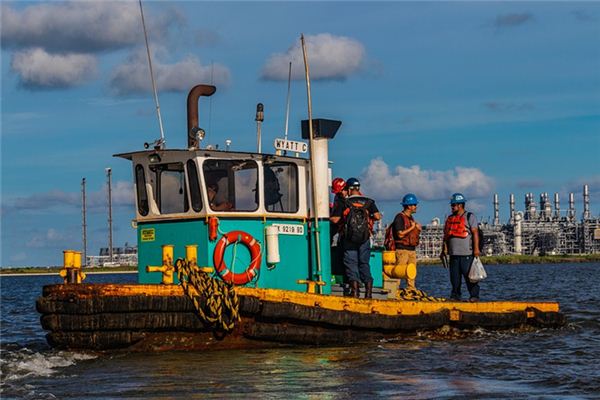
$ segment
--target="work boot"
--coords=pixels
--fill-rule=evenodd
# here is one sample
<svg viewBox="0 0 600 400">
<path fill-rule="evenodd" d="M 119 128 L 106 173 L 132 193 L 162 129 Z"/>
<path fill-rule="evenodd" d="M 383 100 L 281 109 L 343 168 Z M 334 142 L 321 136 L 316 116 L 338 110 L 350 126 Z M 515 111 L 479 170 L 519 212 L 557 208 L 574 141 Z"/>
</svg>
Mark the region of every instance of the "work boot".
<svg viewBox="0 0 600 400">
<path fill-rule="evenodd" d="M 360 296 L 359 286 L 359 282 L 357 281 L 351 281 L 350 284 L 350 297 L 352 297 L 359 298 Z"/>
<path fill-rule="evenodd" d="M 370 299 L 372 298 L 373 282 L 371 281 L 366 283 L 365 284 L 365 299 Z"/>
</svg>

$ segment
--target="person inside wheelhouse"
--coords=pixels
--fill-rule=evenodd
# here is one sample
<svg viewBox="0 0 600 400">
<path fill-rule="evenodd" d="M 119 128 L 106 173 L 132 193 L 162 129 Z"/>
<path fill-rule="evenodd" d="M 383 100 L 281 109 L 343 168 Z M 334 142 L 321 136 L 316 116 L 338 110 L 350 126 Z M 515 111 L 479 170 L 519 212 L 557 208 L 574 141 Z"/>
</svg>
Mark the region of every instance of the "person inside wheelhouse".
<svg viewBox="0 0 600 400">
<path fill-rule="evenodd" d="M 214 183 L 209 183 L 207 186 L 207 192 L 209 204 L 212 210 L 219 211 L 226 211 L 233 210 L 233 204 L 228 201 L 218 201 L 216 197 L 218 193 L 219 189 L 218 184 Z"/>
<path fill-rule="evenodd" d="M 258 209 L 258 201 L 253 194 L 253 190 L 256 186 L 258 181 L 258 166 L 255 161 L 249 160 L 208 159 L 203 162 L 203 170 L 209 204 L 210 208 L 214 211 L 245 211 L 250 212 Z"/>
</svg>

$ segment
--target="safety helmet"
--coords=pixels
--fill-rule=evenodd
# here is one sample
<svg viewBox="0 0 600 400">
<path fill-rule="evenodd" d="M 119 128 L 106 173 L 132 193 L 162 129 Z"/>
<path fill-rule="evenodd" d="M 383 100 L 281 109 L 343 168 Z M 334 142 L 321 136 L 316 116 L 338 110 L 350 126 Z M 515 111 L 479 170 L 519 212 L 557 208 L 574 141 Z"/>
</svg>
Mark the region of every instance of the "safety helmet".
<svg viewBox="0 0 600 400">
<path fill-rule="evenodd" d="M 462 203 L 462 204 L 466 203 L 466 199 L 463 194 L 459 193 L 454 193 L 451 197 L 450 204 L 458 204 Z"/>
<path fill-rule="evenodd" d="M 356 188 L 360 187 L 360 183 L 358 180 L 358 179 L 351 177 L 353 178 L 349 178 L 346 182 L 346 187 L 349 188 L 356 187 Z"/>
<path fill-rule="evenodd" d="M 415 194 L 409 193 L 405 195 L 402 200 L 402 204 L 403 206 L 416 205 L 418 204 L 418 199 Z"/>
<path fill-rule="evenodd" d="M 343 178 L 337 177 L 332 182 L 331 188 L 332 186 L 331 192 L 334 194 L 336 194 L 342 191 L 344 188 L 346 184 L 346 183 Z"/>
</svg>

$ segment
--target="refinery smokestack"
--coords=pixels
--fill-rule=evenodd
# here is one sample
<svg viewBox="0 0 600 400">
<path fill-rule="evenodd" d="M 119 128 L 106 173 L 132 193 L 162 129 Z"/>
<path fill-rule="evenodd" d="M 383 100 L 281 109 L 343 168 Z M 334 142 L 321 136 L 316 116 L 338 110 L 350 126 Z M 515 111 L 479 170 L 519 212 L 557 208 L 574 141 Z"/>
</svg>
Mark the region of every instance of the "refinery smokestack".
<svg viewBox="0 0 600 400">
<path fill-rule="evenodd" d="M 559 193 L 555 192 L 554 195 L 554 201 L 555 213 L 555 217 L 556 219 L 560 219 L 560 206 Z"/>
<path fill-rule="evenodd" d="M 514 235 L 514 253 L 517 254 L 522 254 L 522 216 L 521 212 L 517 212 L 515 216 Z"/>
<path fill-rule="evenodd" d="M 498 194 L 494 194 L 494 201 L 493 199 L 494 207 L 494 220 L 493 225 L 496 226 L 500 224 L 499 217 L 499 205 Z"/>
<path fill-rule="evenodd" d="M 509 197 L 510 216 L 510 223 L 514 223 L 515 213 L 515 201 L 514 194 L 511 193 Z"/>
<path fill-rule="evenodd" d="M 529 219 L 534 219 L 537 217 L 536 206 L 533 193 L 530 192 L 529 194 L 529 198 L 528 209 Z"/>
<path fill-rule="evenodd" d="M 574 199 L 574 195 L 573 193 L 569 193 L 569 207 L 567 215 L 568 219 L 571 220 L 571 221 L 575 219 L 575 208 L 574 203 L 575 205 Z"/>
<path fill-rule="evenodd" d="M 583 185 L 583 204 L 584 208 L 583 215 L 583 219 L 586 220 L 590 219 L 590 215 L 589 192 L 589 188 L 587 184 Z"/>
<path fill-rule="evenodd" d="M 544 217 L 548 220 L 552 218 L 552 211 L 551 204 L 549 198 L 548 192 L 544 192 L 543 195 L 544 198 L 544 202 L 543 207 L 539 208 L 543 211 Z"/>
</svg>

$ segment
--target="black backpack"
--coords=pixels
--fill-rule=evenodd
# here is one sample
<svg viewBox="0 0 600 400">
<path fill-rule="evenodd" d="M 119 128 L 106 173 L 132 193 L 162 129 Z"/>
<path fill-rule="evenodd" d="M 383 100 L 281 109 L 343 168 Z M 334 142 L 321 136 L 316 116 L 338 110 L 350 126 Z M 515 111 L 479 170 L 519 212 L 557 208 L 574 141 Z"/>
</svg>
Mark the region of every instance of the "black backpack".
<svg viewBox="0 0 600 400">
<path fill-rule="evenodd" d="M 479 225 L 477 226 L 479 237 L 479 251 L 482 255 L 483 253 L 485 237 L 483 231 Z M 467 212 L 467 216 L 466 219 L 467 225 L 471 228 L 468 221 L 472 213 L 471 212 Z"/>
<path fill-rule="evenodd" d="M 369 210 L 372 200 L 368 200 L 364 204 L 351 202 L 351 199 L 346 199 L 346 208 L 348 211 L 345 217 L 343 235 L 344 233 L 344 240 L 352 244 L 361 244 L 367 241 L 370 236 L 370 219 Z"/>
</svg>

